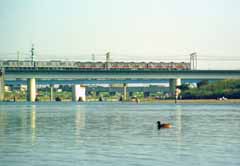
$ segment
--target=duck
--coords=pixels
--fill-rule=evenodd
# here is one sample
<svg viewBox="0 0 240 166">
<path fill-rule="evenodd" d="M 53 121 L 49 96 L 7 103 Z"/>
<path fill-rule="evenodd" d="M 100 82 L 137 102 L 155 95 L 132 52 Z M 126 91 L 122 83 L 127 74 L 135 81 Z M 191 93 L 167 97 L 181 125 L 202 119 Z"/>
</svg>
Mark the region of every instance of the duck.
<svg viewBox="0 0 240 166">
<path fill-rule="evenodd" d="M 157 125 L 158 129 L 165 128 L 172 128 L 172 125 L 169 123 L 162 123 L 162 125 L 160 121 L 157 121 L 157 123 L 158 127 Z"/>
</svg>

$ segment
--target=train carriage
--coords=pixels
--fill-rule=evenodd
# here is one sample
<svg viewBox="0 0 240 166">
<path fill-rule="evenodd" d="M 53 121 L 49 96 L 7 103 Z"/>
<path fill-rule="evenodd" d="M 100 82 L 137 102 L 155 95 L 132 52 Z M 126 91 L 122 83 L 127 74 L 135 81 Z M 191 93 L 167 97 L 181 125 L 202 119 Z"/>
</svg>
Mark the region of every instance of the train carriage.
<svg viewBox="0 0 240 166">
<path fill-rule="evenodd" d="M 119 70 L 123 69 L 134 70 L 140 69 L 145 70 L 190 70 L 190 63 L 182 62 L 178 63 L 174 62 L 168 62 L 170 63 L 164 62 L 113 62 L 89 62 L 69 61 L 33 61 L 35 62 L 29 61 L 25 61 L 9 60 L 7 61 L 0 61 L 0 65 L 1 67 L 12 68 L 16 68 L 14 69 L 21 68 L 28 69 L 32 68 L 45 69 L 55 68 L 56 69 L 65 69 L 69 70 L 74 69 L 101 69 L 105 70 L 106 69 Z"/>
</svg>

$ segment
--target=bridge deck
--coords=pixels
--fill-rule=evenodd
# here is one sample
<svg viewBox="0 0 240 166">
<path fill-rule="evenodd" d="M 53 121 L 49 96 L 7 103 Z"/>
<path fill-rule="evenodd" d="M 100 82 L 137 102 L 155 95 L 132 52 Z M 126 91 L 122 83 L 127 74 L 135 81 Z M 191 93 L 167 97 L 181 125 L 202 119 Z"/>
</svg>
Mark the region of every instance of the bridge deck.
<svg viewBox="0 0 240 166">
<path fill-rule="evenodd" d="M 189 79 L 240 79 L 240 70 L 149 70 L 141 69 L 135 70 L 123 69 L 119 70 L 93 69 L 89 70 L 85 69 L 75 69 L 67 70 L 63 68 L 59 69 L 54 68 L 50 70 L 51 69 L 42 69 L 30 68 L 26 70 L 25 69 L 21 70 L 12 70 L 6 69 L 5 74 L 5 79 L 14 79 L 19 78 L 24 79 L 33 77 L 43 79 L 172 79 L 176 78 Z"/>
</svg>

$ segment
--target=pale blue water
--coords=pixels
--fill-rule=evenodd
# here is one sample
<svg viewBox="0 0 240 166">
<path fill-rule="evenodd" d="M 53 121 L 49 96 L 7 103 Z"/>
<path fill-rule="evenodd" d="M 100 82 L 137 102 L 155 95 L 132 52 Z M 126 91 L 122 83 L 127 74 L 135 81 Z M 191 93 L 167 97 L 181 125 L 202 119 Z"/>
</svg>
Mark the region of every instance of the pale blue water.
<svg viewBox="0 0 240 166">
<path fill-rule="evenodd" d="M 70 103 L 40 103 L 33 105 L 26 103 L 0 103 L 0 166 L 43 166 L 47 165 L 52 166 L 70 166 L 74 165 L 99 166 L 109 166 L 111 165 L 124 166 L 132 165 L 137 166 L 174 166 L 178 165 L 183 166 L 203 165 L 212 166 L 226 166 L 240 165 L 240 105 L 168 105 L 154 104 L 100 103 L 86 103 L 82 104 Z M 159 120 L 172 123 L 173 128 L 167 129 L 157 130 L 155 122 Z"/>
</svg>

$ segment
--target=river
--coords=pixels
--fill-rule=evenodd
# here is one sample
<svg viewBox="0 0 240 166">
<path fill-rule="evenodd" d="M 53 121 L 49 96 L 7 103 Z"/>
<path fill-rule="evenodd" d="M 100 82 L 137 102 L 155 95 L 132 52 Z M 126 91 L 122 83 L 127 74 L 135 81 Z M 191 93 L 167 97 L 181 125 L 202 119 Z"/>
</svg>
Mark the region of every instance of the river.
<svg viewBox="0 0 240 166">
<path fill-rule="evenodd" d="M 45 102 L 33 104 L 25 102 L 13 103 L 2 103 L 0 105 L 0 166 L 43 166 L 47 165 L 66 166 L 78 165 L 95 166 L 108 166 L 112 165 L 123 166 L 155 166 L 159 165 L 170 166 L 180 165 L 181 166 L 203 165 L 214 166 L 225 166 L 240 165 L 240 104 L 234 104 L 217 105 L 211 104 L 185 104 L 179 105 L 169 104 L 146 104 L 124 103 L 104 103 L 94 102 L 90 103 L 56 102 Z M 170 129 L 164 129 L 158 130 L 156 123 L 159 119 L 162 123 L 167 122 L 174 126 Z"/>
</svg>

